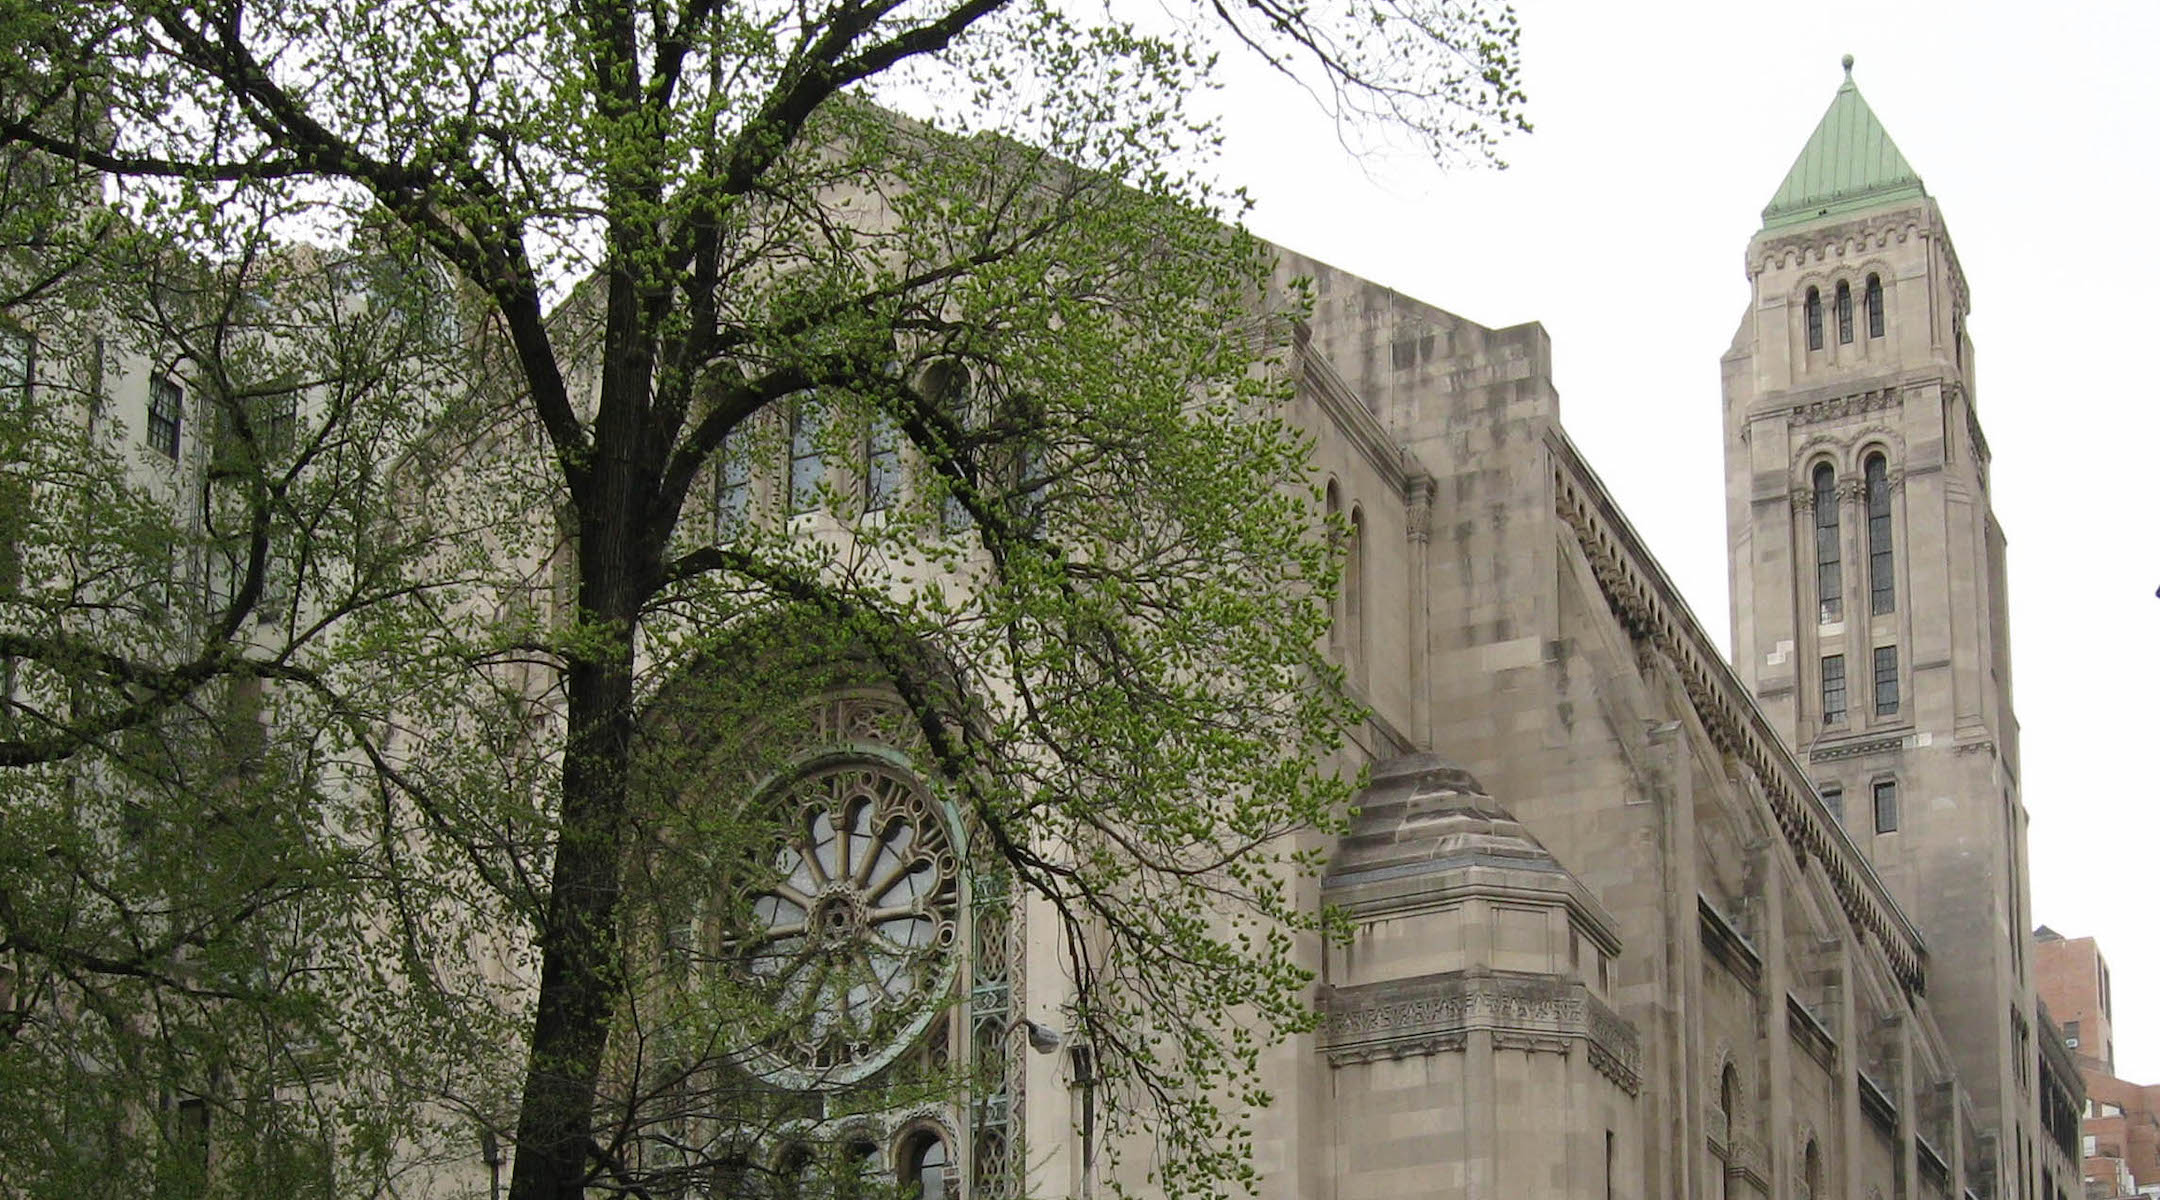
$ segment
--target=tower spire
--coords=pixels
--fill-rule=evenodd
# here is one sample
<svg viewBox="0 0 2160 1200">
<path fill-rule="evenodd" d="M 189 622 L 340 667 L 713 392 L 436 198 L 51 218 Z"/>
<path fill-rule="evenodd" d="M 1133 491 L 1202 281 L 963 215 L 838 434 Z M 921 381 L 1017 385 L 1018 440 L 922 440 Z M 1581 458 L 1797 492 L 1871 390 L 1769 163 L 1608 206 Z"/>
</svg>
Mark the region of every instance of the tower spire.
<svg viewBox="0 0 2160 1200">
<path fill-rule="evenodd" d="M 1830 104 L 1763 213 L 1765 230 L 1891 202 L 1925 196 L 1924 184 L 1896 146 L 1852 80 L 1853 55 L 1842 58 L 1845 75 Z"/>
</svg>

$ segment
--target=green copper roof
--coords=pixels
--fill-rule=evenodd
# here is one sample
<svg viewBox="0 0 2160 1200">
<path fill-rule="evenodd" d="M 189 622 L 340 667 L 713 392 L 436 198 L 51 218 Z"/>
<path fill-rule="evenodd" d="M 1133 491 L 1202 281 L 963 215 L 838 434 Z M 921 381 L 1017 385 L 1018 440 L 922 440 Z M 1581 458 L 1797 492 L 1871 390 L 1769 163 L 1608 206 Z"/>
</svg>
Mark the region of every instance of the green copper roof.
<svg viewBox="0 0 2160 1200">
<path fill-rule="evenodd" d="M 1843 60 L 1847 77 L 1763 213 L 1764 229 L 1792 225 L 1823 216 L 1850 212 L 1897 200 L 1915 199 L 1926 195 L 1921 180 L 1909 165 L 1858 90 L 1851 77 L 1852 58 Z"/>
</svg>

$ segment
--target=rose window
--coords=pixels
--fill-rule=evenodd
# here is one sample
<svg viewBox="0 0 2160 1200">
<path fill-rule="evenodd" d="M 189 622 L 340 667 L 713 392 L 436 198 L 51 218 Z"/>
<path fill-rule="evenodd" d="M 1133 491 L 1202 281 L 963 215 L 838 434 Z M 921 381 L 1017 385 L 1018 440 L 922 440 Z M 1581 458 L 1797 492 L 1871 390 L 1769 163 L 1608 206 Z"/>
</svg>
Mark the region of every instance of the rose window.
<svg viewBox="0 0 2160 1200">
<path fill-rule="evenodd" d="M 944 1001 L 954 963 L 960 868 L 939 804 L 908 772 L 881 761 L 853 758 L 812 767 L 783 783 L 770 799 L 793 816 L 770 860 L 768 873 L 748 885 L 749 926 L 735 957 L 742 977 L 767 1008 L 773 1021 L 760 1042 L 761 1073 L 785 1085 L 808 1087 L 852 1083 L 879 1069 L 919 1034 Z"/>
</svg>

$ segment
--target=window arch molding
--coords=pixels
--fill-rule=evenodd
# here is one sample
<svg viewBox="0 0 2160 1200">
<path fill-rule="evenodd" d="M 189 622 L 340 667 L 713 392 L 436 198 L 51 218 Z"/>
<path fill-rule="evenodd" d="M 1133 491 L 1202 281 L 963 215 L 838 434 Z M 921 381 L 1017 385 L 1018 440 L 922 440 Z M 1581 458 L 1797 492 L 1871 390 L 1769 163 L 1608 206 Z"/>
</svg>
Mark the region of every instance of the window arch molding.
<svg viewBox="0 0 2160 1200">
<path fill-rule="evenodd" d="M 1734 1161 L 1733 1143 L 1735 1133 L 1746 1130 L 1748 1119 L 1747 1091 L 1744 1077 L 1737 1058 L 1728 1044 L 1721 1043 L 1713 1057 L 1708 1079 L 1708 1093 L 1713 1097 L 1712 1104 L 1726 1125 L 1724 1140 L 1727 1161 Z"/>
<path fill-rule="evenodd" d="M 953 1200 L 957 1195 L 959 1153 L 957 1138 L 938 1120 L 924 1117 L 905 1122 L 892 1139 L 888 1154 L 896 1181 L 903 1189 L 918 1185 L 920 1190 L 912 1194 L 922 1200 Z"/>
</svg>

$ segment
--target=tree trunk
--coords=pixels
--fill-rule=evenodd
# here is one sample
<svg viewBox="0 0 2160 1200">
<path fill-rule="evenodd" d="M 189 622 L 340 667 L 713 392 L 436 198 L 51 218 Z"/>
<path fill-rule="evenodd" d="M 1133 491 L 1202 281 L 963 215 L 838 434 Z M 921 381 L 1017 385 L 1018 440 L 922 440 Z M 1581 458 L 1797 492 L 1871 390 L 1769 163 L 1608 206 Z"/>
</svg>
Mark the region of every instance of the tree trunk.
<svg viewBox="0 0 2160 1200">
<path fill-rule="evenodd" d="M 580 523 L 578 552 L 581 644 L 594 637 L 605 649 L 571 660 L 566 671 L 568 728 L 562 776 L 561 819 L 546 911 L 537 937 L 542 959 L 539 992 L 517 1130 L 510 1200 L 576 1200 L 582 1196 L 593 1126 L 595 1088 L 621 982 L 618 920 L 634 726 L 633 687 L 635 640 L 650 552 L 640 522 L 632 518 L 640 491 L 625 464 L 603 465 Z"/>
</svg>

